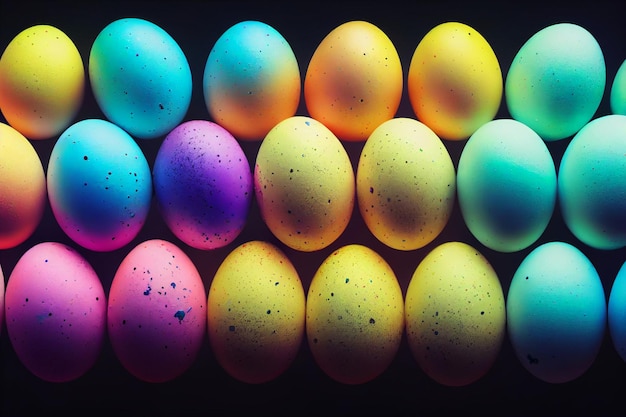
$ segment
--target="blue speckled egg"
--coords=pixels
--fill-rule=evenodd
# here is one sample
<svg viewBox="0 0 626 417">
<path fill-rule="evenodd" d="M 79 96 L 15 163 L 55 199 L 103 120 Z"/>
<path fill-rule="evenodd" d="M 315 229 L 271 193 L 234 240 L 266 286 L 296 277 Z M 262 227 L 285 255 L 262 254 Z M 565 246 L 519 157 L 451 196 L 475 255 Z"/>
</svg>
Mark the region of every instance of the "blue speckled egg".
<svg viewBox="0 0 626 417">
<path fill-rule="evenodd" d="M 626 362 L 626 261 L 620 269 L 612 285 L 609 297 L 608 306 L 608 325 L 612 342 L 615 349 L 621 358 Z"/>
</svg>

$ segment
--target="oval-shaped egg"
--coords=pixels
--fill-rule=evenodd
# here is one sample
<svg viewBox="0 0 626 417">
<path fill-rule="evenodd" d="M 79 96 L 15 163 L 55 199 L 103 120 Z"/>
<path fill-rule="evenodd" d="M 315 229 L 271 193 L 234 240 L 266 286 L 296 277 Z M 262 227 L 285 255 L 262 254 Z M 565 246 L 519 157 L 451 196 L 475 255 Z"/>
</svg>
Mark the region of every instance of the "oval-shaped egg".
<svg viewBox="0 0 626 417">
<path fill-rule="evenodd" d="M 181 122 L 185 116 L 190 105 L 192 92 L 192 75 L 186 56 L 176 41 L 164 29 L 149 21 L 138 18 L 121 18 L 110 23 L 100 31 L 93 43 L 90 53 L 88 71 L 94 96 L 100 108 L 107 119 L 121 127 L 135 137 L 142 139 L 153 139 L 166 134 Z"/>
<path fill-rule="evenodd" d="M 76 116 L 83 102 L 86 76 L 82 58 L 73 41 L 60 29 L 49 25 L 35 25 L 21 31 L 7 46 L 0 59 L 0 109 L 9 124 L 29 139 L 37 140 L 53 138 L 70 125 Z"/>
<path fill-rule="evenodd" d="M 33 145 L 18 131 L 5 123 L 0 123 L 0 249 L 7 249 L 15 247 L 26 241 L 35 231 L 42 219 L 47 200 L 46 180 L 41 160 Z"/>
<path fill-rule="evenodd" d="M 0 336 L 1 336 L 5 323 L 4 317 L 5 307 L 4 309 L 5 299 L 5 287 L 4 276 L 1 265 L 0 266 Z"/>
<path fill-rule="evenodd" d="M 209 291 L 207 304 L 208 314 L 208 331 L 211 348 L 218 362 L 229 375 L 242 382 L 256 384 L 272 381 L 284 373 L 290 366 L 300 350 L 305 330 L 305 293 L 297 271 L 287 256 L 273 244 L 262 241 L 250 241 L 238 246 L 223 260 L 212 281 Z"/>
<path fill-rule="evenodd" d="M 545 27 L 531 36 L 522 46 L 516 54 L 510 66 L 505 83 L 505 98 L 510 115 L 531 128 L 547 141 L 560 140 L 571 136 L 591 120 L 598 108 L 603 97 L 606 81 L 606 68 L 603 53 L 596 39 L 584 27 L 571 23 L 559 23 Z"/>
<path fill-rule="evenodd" d="M 152 197 L 152 180 L 149 165 L 140 147 L 123 129 L 105 120 L 88 119 L 73 124 L 59 137 L 51 152 L 47 174 L 48 196 L 53 214 L 61 228 L 73 241 L 90 250 L 104 252 L 121 248 L 136 237 L 146 220 Z"/>
<path fill-rule="evenodd" d="M 237 141 L 228 131 L 216 123 L 200 120 L 186 121 L 175 128 L 166 136 L 159 149 L 153 166 L 153 182 L 157 203 L 165 222 L 171 231 L 186 244 L 198 249 L 209 250 L 222 247 L 233 241 L 241 232 L 245 226 L 253 195 L 253 182 L 251 168 L 246 155 Z"/>
<path fill-rule="evenodd" d="M 109 292 L 107 321 L 109 338 L 116 357 L 127 371 L 140 380 L 153 383 L 170 381 L 180 376 L 190 368 L 196 359 L 206 335 L 206 292 L 201 276 L 190 258 L 176 244 L 160 239 L 151 239 L 138 244 L 124 257 L 113 278 Z"/>
<path fill-rule="evenodd" d="M 306 107 L 310 116 L 327 126 L 340 140 L 353 141 L 365 141 L 379 124 L 394 117 L 399 107 L 403 89 L 403 75 L 401 63 L 397 50 L 387 35 L 377 25 L 364 21 L 350 21 L 340 25 L 331 31 L 319 44 L 311 57 L 306 71 L 304 83 L 304 96 Z"/>
<path fill-rule="evenodd" d="M 612 82 L 610 93 L 610 107 L 613 114 L 626 115 L 626 60 L 624 60 L 618 69 Z"/>
<path fill-rule="evenodd" d="M 544 141 L 531 129 L 522 123 L 512 119 L 499 119 L 488 122 L 479 128 L 469 139 L 463 149 L 459 160 L 457 174 L 457 187 L 459 204 L 463 218 L 470 232 L 483 244 L 489 248 L 501 252 L 515 252 L 526 248 L 538 240 L 545 230 L 552 217 L 556 203 L 557 187 L 557 175 L 553 159 Z"/>
<path fill-rule="evenodd" d="M 561 213 L 568 228 L 580 241 L 594 248 L 606 250 L 618 249 L 626 246 L 626 159 L 626 115 L 606 115 L 593 120 L 581 129 L 569 143 L 561 159 L 558 177 L 558 195 Z"/>
<path fill-rule="evenodd" d="M 506 331 L 506 311 L 504 295 L 498 276 L 488 260 L 478 251 L 467 243 L 452 241 L 437 246 L 423 258 L 414 272 L 408 286 L 405 301 L 405 315 L 407 339 L 413 356 L 422 370 L 436 382 L 449 386 L 463 386 L 476 382 L 488 373 L 500 352 Z"/>
<path fill-rule="evenodd" d="M 8 279 L 5 297 L 5 315 L 8 335 L 16 354 L 23 365 L 36 376 L 48 382 L 68 382 L 79 378 L 89 371 L 98 360 L 106 333 L 106 301 L 104 289 L 98 276 L 88 261 L 73 248 L 57 242 L 44 242 L 31 247 L 20 257 Z"/>
<path fill-rule="evenodd" d="M 413 250 L 423 247 L 435 239 L 442 231 L 447 224 L 452 212 L 456 193 L 456 183 L 455 170 L 450 154 L 438 136 L 426 125 L 414 119 L 406 118 L 394 118 L 381 124 L 369 137 L 362 148 L 356 172 L 356 191 L 359 210 L 368 228 L 376 238 L 388 246 L 400 250 Z"/>
<path fill-rule="evenodd" d="M 611 340 L 616 351 L 622 360 L 626 361 L 626 261 L 618 271 L 610 290 L 607 310 L 608 320 L 608 326 L 610 333 Z"/>
<path fill-rule="evenodd" d="M 335 241 L 345 230 L 351 218 L 355 199 L 355 176 L 348 154 L 339 139 L 325 126 L 317 120 L 304 116 L 294 116 L 276 124 L 262 141 L 257 154 L 254 172 L 254 189 L 261 216 L 273 234 L 283 243 L 293 249 L 306 252 L 311 252 L 325 248 Z"/>
<path fill-rule="evenodd" d="M 285 38 L 273 27 L 263 22 L 255 21 L 242 21 L 230 27 L 218 38 L 207 59 L 203 76 L 203 93 L 208 112 L 214 121 L 223 126 L 236 137 L 243 140 L 262 140 L 273 126 L 284 119 L 295 115 L 300 101 L 301 89 L 300 69 L 293 50 Z"/>
<path fill-rule="evenodd" d="M 604 339 L 607 316 L 607 306 L 603 286 L 595 267 L 579 249 L 568 243 L 559 241 L 545 243 L 537 247 L 526 256 L 515 272 L 510 285 L 507 298 L 507 315 L 508 335 L 516 355 L 522 366 L 538 379 L 551 383 L 565 383 L 578 378 L 588 370 L 594 361 Z"/>
<path fill-rule="evenodd" d="M 465 140 L 482 125 L 494 118 L 501 104 L 503 92 L 503 77 L 499 62 L 492 48 L 485 38 L 471 26 L 457 22 L 446 22 L 433 27 L 420 41 L 414 52 L 410 63 L 407 80 L 407 88 L 412 108 L 418 119 L 428 126 L 441 138 L 452 140 Z"/>
<path fill-rule="evenodd" d="M 317 270 L 312 280 L 307 294 L 306 317 L 306 330 L 308 345 L 315 361 L 322 371 L 332 379 L 344 384 L 362 384 L 373 380 L 387 370 L 398 351 L 404 330 L 404 302 L 401 288 L 394 272 L 385 259 L 372 249 L 359 244 L 350 244 L 337 249 L 324 260 Z"/>
</svg>

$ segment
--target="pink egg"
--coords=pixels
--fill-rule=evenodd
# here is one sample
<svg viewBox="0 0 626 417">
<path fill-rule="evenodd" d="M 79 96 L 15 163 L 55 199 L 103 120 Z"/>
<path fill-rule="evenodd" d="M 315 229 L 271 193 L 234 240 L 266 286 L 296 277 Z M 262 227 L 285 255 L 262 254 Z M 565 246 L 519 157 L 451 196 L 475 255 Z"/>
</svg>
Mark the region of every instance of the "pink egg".
<svg viewBox="0 0 626 417">
<path fill-rule="evenodd" d="M 201 347 L 206 331 L 206 305 L 207 297 L 201 276 L 190 258 L 174 244 L 163 240 L 153 239 L 139 244 L 129 252 L 118 267 L 110 288 L 108 308 L 108 334 L 115 353 L 122 365 L 136 378 L 149 382 L 163 382 L 174 379 L 185 372 L 193 363 Z"/>
<path fill-rule="evenodd" d="M 54 242 L 45 242 L 33 246 L 21 256 L 10 275 L 6 288 L 5 301 L 7 332 L 17 356 L 26 368 L 41 379 L 52 382 L 65 382 L 79 378 L 95 364 L 100 354 L 106 331 L 106 301 L 103 287 L 94 269 L 76 250 L 63 244 Z"/>
</svg>

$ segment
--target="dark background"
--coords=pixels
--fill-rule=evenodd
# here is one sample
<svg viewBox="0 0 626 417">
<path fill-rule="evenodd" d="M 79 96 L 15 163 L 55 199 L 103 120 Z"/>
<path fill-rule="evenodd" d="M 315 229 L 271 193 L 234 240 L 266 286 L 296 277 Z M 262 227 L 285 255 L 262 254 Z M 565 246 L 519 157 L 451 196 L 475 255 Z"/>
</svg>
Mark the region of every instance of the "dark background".
<svg viewBox="0 0 626 417">
<path fill-rule="evenodd" d="M 304 341 L 299 355 L 288 371 L 272 382 L 254 386 L 235 381 L 218 366 L 206 340 L 195 364 L 181 377 L 165 384 L 148 384 L 133 378 L 118 362 L 107 341 L 95 366 L 79 380 L 62 384 L 47 383 L 36 378 L 21 365 L 12 348 L 4 326 L 0 339 L 0 415 L 97 415 L 454 415 L 626 415 L 626 363 L 617 355 L 608 333 L 594 365 L 581 377 L 567 384 L 546 384 L 527 372 L 515 356 L 507 338 L 491 371 L 475 384 L 458 388 L 443 387 L 429 379 L 416 365 L 404 340 L 395 359 L 387 371 L 370 383 L 354 386 L 335 383 L 318 369 Z M 0 49 L 22 30 L 36 24 L 50 24 L 64 31 L 75 43 L 86 65 L 94 37 L 110 22 L 121 17 L 141 17 L 162 26 L 177 41 L 189 59 L 195 88 L 186 120 L 209 118 L 202 96 L 202 77 L 206 59 L 214 42 L 228 27 L 242 20 L 260 20 L 273 26 L 288 40 L 297 56 L 303 80 L 307 65 L 317 45 L 333 28 L 349 20 L 366 20 L 379 26 L 396 45 L 406 75 L 413 51 L 423 36 L 437 24 L 455 20 L 471 25 L 487 39 L 499 59 L 504 77 L 517 50 L 532 34 L 546 26 L 560 22 L 574 22 L 591 31 L 604 51 L 607 71 L 607 85 L 604 98 L 596 116 L 609 114 L 609 91 L 615 73 L 626 56 L 626 7 L 622 1 L 578 3 L 522 2 L 439 2 L 319 3 L 162 1 L 144 2 L 40 2 L 0 0 Z M 129 246 L 109 253 L 94 253 L 77 246 L 64 235 L 48 208 L 39 227 L 31 238 L 16 248 L 0 251 L 0 261 L 6 281 L 19 257 L 32 246 L 42 241 L 60 241 L 76 248 L 95 267 L 107 292 L 120 260 L 138 243 L 149 238 L 164 238 L 177 244 L 192 258 L 202 275 L 208 292 L 211 279 L 224 257 L 238 245 L 252 239 L 269 240 L 284 250 L 298 270 L 306 290 L 319 264 L 334 250 L 348 243 L 362 243 L 379 252 L 392 266 L 405 292 L 416 265 L 435 246 L 451 239 L 467 242 L 482 252 L 496 269 L 506 296 L 512 276 L 522 260 L 536 245 L 553 240 L 569 241 L 583 251 L 597 267 L 608 298 L 613 280 L 626 257 L 626 250 L 602 251 L 589 248 L 570 234 L 560 217 L 558 206 L 544 236 L 528 249 L 507 255 L 489 250 L 475 240 L 464 225 L 457 205 L 445 230 L 433 243 L 417 251 L 401 252 L 385 247 L 370 234 L 356 209 L 346 232 L 331 246 L 315 253 L 299 253 L 284 246 L 271 235 L 253 205 L 247 226 L 237 240 L 223 249 L 208 252 L 192 249 L 175 238 L 162 221 L 155 205 L 140 235 Z M 83 107 L 77 119 L 103 118 L 88 87 Z M 46 169 L 55 138 L 33 143 Z M 138 141 L 152 167 L 161 139 Z M 569 138 L 548 144 L 557 168 Z M 456 165 L 465 142 L 445 142 Z M 344 143 L 356 168 L 362 143 Z M 241 142 L 252 166 L 260 143 Z M 414 117 L 405 90 L 398 116 Z M 509 117 L 503 101 L 498 118 Z M 303 99 L 297 114 L 306 115 Z"/>
</svg>

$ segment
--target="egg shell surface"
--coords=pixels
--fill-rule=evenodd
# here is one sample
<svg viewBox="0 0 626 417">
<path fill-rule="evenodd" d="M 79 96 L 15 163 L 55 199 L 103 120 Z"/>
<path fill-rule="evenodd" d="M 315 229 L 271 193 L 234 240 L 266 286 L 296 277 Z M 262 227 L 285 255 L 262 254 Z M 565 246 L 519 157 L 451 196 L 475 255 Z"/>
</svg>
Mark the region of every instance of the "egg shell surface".
<svg viewBox="0 0 626 417">
<path fill-rule="evenodd" d="M 213 279 L 208 293 L 208 331 L 210 344 L 218 362 L 229 375 L 242 382 L 258 384 L 272 381 L 284 373 L 292 363 L 301 347 L 305 330 L 305 293 L 297 271 L 287 256 L 275 245 L 262 241 L 251 241 L 242 244 L 229 253 L 220 266 Z"/>
<path fill-rule="evenodd" d="M 66 33 L 56 27 L 49 25 L 35 25 L 25 29 L 15 36 L 7 46 L 0 58 L 0 109 L 9 124 L 29 139 L 36 140 L 49 139 L 56 136 L 73 122 L 83 102 L 86 77 L 82 58 L 76 46 Z"/>
<path fill-rule="evenodd" d="M 206 335 L 206 292 L 201 276 L 191 259 L 176 244 L 160 239 L 151 239 L 138 244 L 123 259 L 115 274 L 110 288 L 107 314 L 108 335 L 116 356 L 127 371 L 140 380 L 153 383 L 166 382 L 178 378 L 192 366 L 196 359 Z"/>
<path fill-rule="evenodd" d="M 72 247 L 56 242 L 42 242 L 28 249 L 19 259 L 10 275 L 6 286 L 5 303 L 5 315 L 8 335 L 14 350 L 22 364 L 36 376 L 47 382 L 67 382 L 75 380 L 87 373 L 98 360 L 106 333 L 106 301 L 104 289 L 96 272 L 84 257 Z"/>
<path fill-rule="evenodd" d="M 610 107 L 613 114 L 626 115 L 626 60 L 624 60 L 618 69 L 614 77 L 610 92 Z"/>
<path fill-rule="evenodd" d="M 613 346 L 621 359 L 626 362 L 626 261 L 619 270 L 614 280 L 610 290 L 607 310 L 608 318 L 608 326 Z"/>
<path fill-rule="evenodd" d="M 5 287 L 4 274 L 2 270 L 2 267 L 0 265 L 0 336 L 2 336 L 3 329 L 5 325 L 5 319 L 4 321 L 5 311 Z"/>
<path fill-rule="evenodd" d="M 359 244 L 349 244 L 336 250 L 325 259 L 316 272 L 308 288 L 306 310 L 306 330 L 308 345 L 315 361 L 322 371 L 333 380 L 345 384 L 361 384 L 374 380 L 388 368 L 398 351 L 404 330 L 404 304 L 402 291 L 392 268 L 376 251 Z"/>
<path fill-rule="evenodd" d="M 538 246 L 527 255 L 514 273 L 507 296 L 507 326 L 509 338 L 518 359 L 524 368 L 537 378 L 545 382 L 557 384 L 573 381 L 585 373 L 593 363 L 604 339 L 607 317 L 607 306 L 603 285 L 594 266 L 584 253 L 569 243 L 553 241 Z"/>
<path fill-rule="evenodd" d="M 224 128 L 213 122 L 198 120 L 184 122 L 175 128 L 166 136 L 159 149 L 153 166 L 153 183 L 157 202 L 161 213 L 170 230 L 185 243 L 197 249 L 209 250 L 222 247 L 233 241 L 241 232 L 245 226 L 253 195 L 253 177 L 247 157 L 236 139 Z"/>
</svg>

